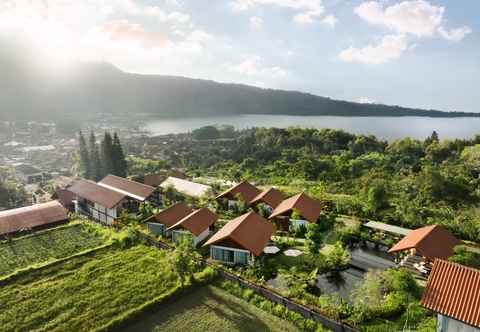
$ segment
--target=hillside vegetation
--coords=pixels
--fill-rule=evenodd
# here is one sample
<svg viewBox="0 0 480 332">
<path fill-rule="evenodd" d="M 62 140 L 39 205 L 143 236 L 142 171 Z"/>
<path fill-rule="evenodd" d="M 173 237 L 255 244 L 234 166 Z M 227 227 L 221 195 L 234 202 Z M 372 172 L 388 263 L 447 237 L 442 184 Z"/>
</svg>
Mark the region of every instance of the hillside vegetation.
<svg viewBox="0 0 480 332">
<path fill-rule="evenodd" d="M 410 228 L 416 228 L 429 224 L 443 224 L 458 236 L 467 240 L 480 241 L 480 215 L 477 208 L 480 198 L 479 184 L 480 164 L 480 136 L 466 140 L 440 141 L 436 133 L 422 141 L 409 138 L 388 142 L 380 140 L 373 136 L 356 135 L 336 130 L 258 128 L 238 132 L 236 139 L 227 141 L 211 141 L 207 144 L 202 141 L 180 142 L 170 145 L 165 154 L 170 155 L 182 150 L 174 159 L 179 165 L 193 170 L 192 176 L 212 176 L 234 180 L 247 179 L 259 185 L 277 185 L 289 194 L 304 191 L 322 200 L 332 201 L 331 207 L 338 213 L 373 219 Z"/>
</svg>

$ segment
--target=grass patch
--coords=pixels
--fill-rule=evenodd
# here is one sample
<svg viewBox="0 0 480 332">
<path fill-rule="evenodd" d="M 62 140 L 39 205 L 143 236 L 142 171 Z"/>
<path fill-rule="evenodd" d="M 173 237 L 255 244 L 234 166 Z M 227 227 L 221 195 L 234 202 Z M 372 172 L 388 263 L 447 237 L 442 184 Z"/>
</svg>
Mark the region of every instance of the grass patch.
<svg viewBox="0 0 480 332">
<path fill-rule="evenodd" d="M 70 256 L 76 253 L 105 244 L 105 236 L 92 225 L 88 224 L 75 223 L 56 228 L 39 232 L 9 241 L 4 241 L 0 242 L 0 276 L 11 274 L 17 270 L 24 269 L 30 266 L 42 264 L 46 263 Z"/>
<path fill-rule="evenodd" d="M 110 323 L 126 316 L 148 302 L 170 293 L 178 287 L 178 278 L 168 262 L 168 252 L 142 246 L 137 246 L 126 250 L 105 249 L 92 255 L 87 255 L 73 258 L 61 264 L 56 264 L 40 270 L 36 270 L 2 286 L 0 290 L 0 324 L 2 331 L 94 331 L 109 325 Z"/>
<path fill-rule="evenodd" d="M 118 331 L 120 332 L 151 331 L 200 331 L 217 332 L 240 331 L 298 331 L 298 328 L 291 323 L 266 312 L 243 300 L 238 298 L 215 286 L 206 286 L 198 289 L 176 301 L 165 305 L 161 310 L 143 318 L 138 322 Z"/>
</svg>

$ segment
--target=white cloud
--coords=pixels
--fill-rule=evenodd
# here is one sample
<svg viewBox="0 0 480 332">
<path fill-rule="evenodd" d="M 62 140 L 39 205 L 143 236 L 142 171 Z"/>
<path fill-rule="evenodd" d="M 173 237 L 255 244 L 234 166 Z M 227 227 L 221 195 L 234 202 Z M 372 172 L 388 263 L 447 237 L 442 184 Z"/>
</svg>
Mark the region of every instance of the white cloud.
<svg viewBox="0 0 480 332">
<path fill-rule="evenodd" d="M 377 64 L 383 64 L 399 58 L 404 51 L 408 49 L 408 44 L 405 35 L 388 35 L 383 37 L 381 41 L 377 44 L 372 44 L 365 46 L 367 47 L 359 48 L 351 47 L 342 51 L 339 55 L 339 57 L 342 61 L 354 63 Z"/>
<path fill-rule="evenodd" d="M 272 6 L 289 9 L 299 12 L 293 16 L 292 20 L 298 24 L 310 24 L 314 22 L 323 15 L 324 11 L 322 0 L 235 0 L 231 2 L 232 9 L 235 11 L 244 11 L 261 6 Z"/>
<path fill-rule="evenodd" d="M 419 38 L 441 36 L 450 40 L 461 40 L 467 34 L 471 32 L 468 27 L 465 27 L 448 31 L 445 27 L 446 20 L 444 17 L 445 11 L 445 7 L 433 5 L 425 0 L 412 0 L 393 4 L 385 8 L 383 3 L 378 1 L 368 1 L 361 4 L 353 10 L 355 13 L 370 24 L 384 26 L 393 31 L 400 34 L 412 34 Z"/>
<path fill-rule="evenodd" d="M 331 15 L 329 15 L 327 16 L 321 20 L 322 23 L 327 25 L 333 28 L 337 24 L 338 20 L 335 16 Z"/>
<path fill-rule="evenodd" d="M 253 29 L 258 30 L 259 30 L 263 29 L 264 22 L 262 18 L 257 16 L 253 16 L 249 18 L 250 24 L 250 25 Z"/>
<path fill-rule="evenodd" d="M 366 104 L 373 104 L 377 103 L 377 101 L 368 97 L 361 97 L 357 99 L 358 104 L 359 103 Z"/>
<path fill-rule="evenodd" d="M 283 78 L 289 75 L 288 71 L 278 66 L 265 66 L 263 59 L 257 56 L 249 56 L 251 57 L 246 57 L 243 61 L 237 64 L 226 64 L 225 67 L 231 72 L 239 74 L 243 76 L 253 77 L 270 78 Z"/>
<path fill-rule="evenodd" d="M 467 26 L 463 26 L 463 27 L 451 29 L 452 30 L 448 30 L 442 27 L 440 27 L 438 31 L 442 37 L 450 41 L 458 42 L 459 41 L 463 40 L 465 36 L 473 32 L 471 28 Z"/>
</svg>

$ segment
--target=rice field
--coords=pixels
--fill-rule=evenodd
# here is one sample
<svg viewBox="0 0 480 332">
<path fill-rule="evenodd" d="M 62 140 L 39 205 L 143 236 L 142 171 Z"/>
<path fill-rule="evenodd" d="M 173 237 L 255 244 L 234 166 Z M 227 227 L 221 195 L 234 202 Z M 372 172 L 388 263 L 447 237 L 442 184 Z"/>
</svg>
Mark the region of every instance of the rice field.
<svg viewBox="0 0 480 332">
<path fill-rule="evenodd" d="M 160 298 L 178 289 L 178 278 L 168 262 L 167 252 L 143 246 L 137 246 L 126 250 L 107 248 L 88 255 L 84 255 L 28 273 L 6 283 L 0 287 L 0 325 L 2 332 L 19 331 L 94 331 L 109 325 L 112 321 L 121 320 L 150 301 Z"/>
<path fill-rule="evenodd" d="M 33 234 L 8 241 L 4 241 L 0 242 L 0 277 L 13 273 L 17 270 L 27 268 L 34 265 L 44 264 L 53 261 L 64 258 L 85 250 L 99 246 L 105 242 L 105 237 L 95 226 L 87 224 L 76 223 L 48 230 L 41 231 Z"/>
<path fill-rule="evenodd" d="M 160 310 L 151 313 L 125 328 L 118 330 L 118 332 L 175 332 L 179 331 L 188 332 L 198 331 L 207 332 L 220 332 L 249 331 L 253 332 L 262 331 L 296 331 L 300 330 L 291 323 L 266 312 L 243 300 L 238 298 L 215 286 L 205 286 L 185 295 L 178 299 L 162 306 Z"/>
</svg>

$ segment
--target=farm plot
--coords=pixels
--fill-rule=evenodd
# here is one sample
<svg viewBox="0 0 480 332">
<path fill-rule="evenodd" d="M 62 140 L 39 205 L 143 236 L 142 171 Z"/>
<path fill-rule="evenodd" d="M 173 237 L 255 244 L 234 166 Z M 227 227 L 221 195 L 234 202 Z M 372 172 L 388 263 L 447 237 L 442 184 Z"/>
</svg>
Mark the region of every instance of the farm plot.
<svg viewBox="0 0 480 332">
<path fill-rule="evenodd" d="M 119 250 L 111 248 L 104 249 L 93 254 L 76 257 L 57 265 L 34 271 L 0 287 L 0 324 L 2 332 L 17 331 L 94 331 L 106 326 L 114 320 L 121 320 L 150 301 L 160 298 L 176 290 L 179 284 L 177 275 L 169 264 L 167 252 L 142 246 L 138 246 L 125 250 Z"/>
<path fill-rule="evenodd" d="M 101 228 L 95 232 L 93 228 L 98 226 L 77 223 L 39 232 L 9 241 L 0 242 L 0 277 L 11 273 L 16 270 L 26 268 L 30 266 L 45 263 L 70 256 L 74 254 L 88 249 L 93 248 L 105 243 L 105 237 L 101 233 Z"/>
<path fill-rule="evenodd" d="M 243 300 L 238 298 L 215 286 L 206 286 L 183 296 L 174 302 L 167 304 L 159 310 L 151 313 L 146 317 L 142 317 L 138 322 L 118 331 L 121 332 L 133 332 L 137 331 L 154 332 L 183 331 L 187 332 L 194 331 L 224 332 L 235 331 L 298 331 L 299 329 L 289 322 L 268 313 Z"/>
</svg>

